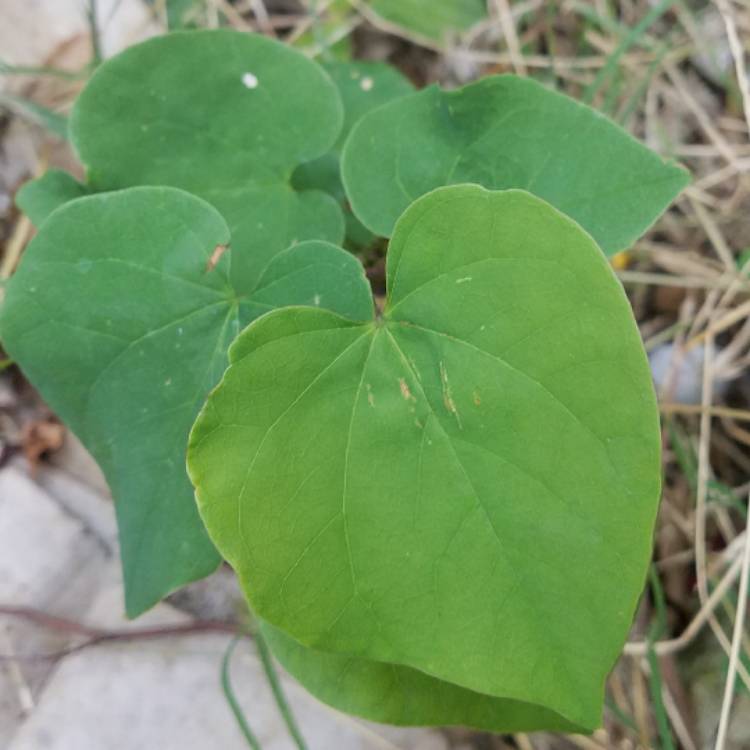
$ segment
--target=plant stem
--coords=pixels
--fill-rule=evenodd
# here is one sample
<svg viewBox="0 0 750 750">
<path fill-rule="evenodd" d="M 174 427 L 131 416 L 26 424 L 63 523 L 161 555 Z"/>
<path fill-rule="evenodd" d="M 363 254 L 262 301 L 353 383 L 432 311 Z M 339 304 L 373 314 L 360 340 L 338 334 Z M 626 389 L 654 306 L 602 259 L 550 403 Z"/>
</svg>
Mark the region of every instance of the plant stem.
<svg viewBox="0 0 750 750">
<path fill-rule="evenodd" d="M 668 717 L 663 701 L 661 671 L 659 660 L 653 645 L 662 635 L 666 628 L 666 604 L 663 590 L 656 566 L 650 565 L 650 577 L 656 613 L 655 620 L 650 629 L 648 637 L 648 646 L 647 659 L 651 673 L 649 683 L 654 713 L 660 737 L 662 750 L 675 750 Z"/>
<path fill-rule="evenodd" d="M 226 650 L 222 660 L 221 671 L 221 682 L 222 690 L 240 730 L 248 745 L 253 750 L 262 750 L 260 743 L 252 731 L 244 715 L 234 692 L 231 682 L 230 670 L 231 658 L 238 643 L 243 636 L 239 633 L 230 642 Z"/>
<path fill-rule="evenodd" d="M 297 725 L 280 683 L 271 653 L 259 627 L 255 635 L 256 645 L 265 673 L 278 707 L 290 735 L 299 750 L 307 750 L 306 744 Z"/>
<path fill-rule="evenodd" d="M 90 30 L 92 50 L 92 68 L 97 67 L 102 59 L 99 24 L 98 23 L 98 15 L 97 0 L 89 0 L 87 10 L 87 16 Z"/>
</svg>

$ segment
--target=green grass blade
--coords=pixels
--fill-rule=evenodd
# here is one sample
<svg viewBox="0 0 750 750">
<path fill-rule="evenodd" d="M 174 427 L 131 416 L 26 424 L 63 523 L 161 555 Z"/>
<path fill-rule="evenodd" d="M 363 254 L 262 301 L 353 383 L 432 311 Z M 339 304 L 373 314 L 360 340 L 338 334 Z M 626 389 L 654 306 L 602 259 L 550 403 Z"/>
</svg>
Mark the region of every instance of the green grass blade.
<svg viewBox="0 0 750 750">
<path fill-rule="evenodd" d="M 625 53 L 640 40 L 650 26 L 654 23 L 675 4 L 678 0 L 663 0 L 654 7 L 630 31 L 623 39 L 607 61 L 606 65 L 601 68 L 594 80 L 585 90 L 583 96 L 583 101 L 590 104 L 596 95 L 616 70 L 620 60 Z"/>
<path fill-rule="evenodd" d="M 653 710 L 660 738 L 660 750 L 675 750 L 669 719 L 663 702 L 662 689 L 663 685 L 659 660 L 653 647 L 653 643 L 663 635 L 666 629 L 666 604 L 662 585 L 655 565 L 651 565 L 649 573 L 656 615 L 648 634 L 648 646 L 647 660 L 651 671 L 649 683 Z"/>
<path fill-rule="evenodd" d="M 68 140 L 68 118 L 45 107 L 27 99 L 11 94 L 4 93 L 0 95 L 0 105 L 4 104 L 16 111 L 20 110 L 25 116 L 44 127 L 51 132 L 64 140 Z"/>
<path fill-rule="evenodd" d="M 638 734 L 638 727 L 634 718 L 626 712 L 621 709 L 611 698 L 605 698 L 605 707 L 613 714 L 620 723 L 635 733 Z"/>
<path fill-rule="evenodd" d="M 83 77 L 87 74 L 88 70 L 74 71 L 63 70 L 59 68 L 43 66 L 34 66 L 12 65 L 0 59 L 0 75 L 19 75 L 46 76 L 58 78 L 66 80 L 77 80 Z"/>
</svg>

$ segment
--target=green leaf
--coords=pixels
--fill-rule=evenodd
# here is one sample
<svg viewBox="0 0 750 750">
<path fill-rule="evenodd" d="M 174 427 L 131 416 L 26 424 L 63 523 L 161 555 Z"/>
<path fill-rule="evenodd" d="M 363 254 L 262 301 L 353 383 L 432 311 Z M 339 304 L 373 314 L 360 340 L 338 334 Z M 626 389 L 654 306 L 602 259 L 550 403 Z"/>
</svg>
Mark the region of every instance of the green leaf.
<svg viewBox="0 0 750 750">
<path fill-rule="evenodd" d="M 16 203 L 21 210 L 28 215 L 34 225 L 39 226 L 47 217 L 54 210 L 65 203 L 88 194 L 88 189 L 65 171 L 53 169 L 46 172 L 40 177 L 25 183 L 16 196 Z"/>
<path fill-rule="evenodd" d="M 336 141 L 342 124 L 342 106 L 334 85 L 319 66 L 295 51 L 265 37 L 226 30 L 176 32 L 132 47 L 100 66 L 76 102 L 71 118 L 71 137 L 87 170 L 91 190 L 98 191 L 141 185 L 165 185 L 184 189 L 207 200 L 221 212 L 231 230 L 234 248 L 243 260 L 232 267 L 233 283 L 254 284 L 271 257 L 302 239 L 318 239 L 339 243 L 343 237 L 344 222 L 340 208 L 332 198 L 319 191 L 296 192 L 289 181 L 296 166 L 326 153 Z"/>
<path fill-rule="evenodd" d="M 585 730 L 600 722 L 604 681 L 626 637 L 646 571 L 660 487 L 659 419 L 648 365 L 628 301 L 601 251 L 580 227 L 540 199 L 520 190 L 492 192 L 467 184 L 436 190 L 414 203 L 398 222 L 387 258 L 387 300 L 383 317 L 360 325 L 321 310 L 289 309 L 266 315 L 241 334 L 230 350 L 230 366 L 193 427 L 188 450 L 188 468 L 210 536 L 238 574 L 251 605 L 261 618 L 313 651 L 407 667 L 478 694 L 536 705 L 525 727 L 555 728 L 550 712 Z M 407 717 L 397 705 L 376 707 L 381 670 L 375 670 L 371 687 L 364 664 L 362 695 L 346 697 L 336 683 L 320 689 L 309 671 L 279 649 L 280 656 L 322 698 L 380 720 L 414 723 L 434 720 L 423 705 Z M 470 711 L 449 721 L 487 726 Z"/>
<path fill-rule="evenodd" d="M 686 170 L 665 162 L 597 112 L 531 80 L 510 76 L 492 76 L 451 92 L 432 87 L 382 107 L 364 117 L 354 129 L 346 145 L 342 165 L 344 183 L 355 214 L 374 233 L 390 237 L 397 218 L 412 201 L 438 186 L 472 181 L 492 189 L 521 188 L 538 195 L 580 223 L 609 255 L 626 248 L 647 228 L 690 181 Z"/>
<path fill-rule="evenodd" d="M 466 30 L 487 17 L 487 0 L 368 0 L 367 4 L 373 12 L 384 20 L 415 34 L 433 41 L 441 41 L 451 32 Z"/>
<path fill-rule="evenodd" d="M 261 629 L 274 654 L 288 672 L 318 698 L 342 711 L 373 720 L 401 726 L 418 725 L 468 725 L 485 731 L 524 732 L 542 725 L 549 730 L 569 732 L 580 731 L 580 727 L 564 720 L 561 716 L 528 703 L 493 697 L 460 687 L 407 667 L 314 650 L 306 648 L 276 628 L 264 623 Z"/>
<path fill-rule="evenodd" d="M 340 202 L 346 197 L 340 177 L 338 157 L 352 128 L 365 114 L 382 105 L 414 92 L 412 84 L 395 68 L 387 64 L 376 62 L 340 62 L 335 61 L 322 64 L 336 86 L 342 101 L 344 117 L 341 132 L 331 151 L 318 159 L 299 166 L 295 172 L 294 183 L 298 189 L 320 189 L 334 196 Z"/>
<path fill-rule="evenodd" d="M 52 213 L 24 254 L 20 267 L 10 280 L 0 320 L 3 345 L 51 407 L 83 441 L 103 470 L 116 502 L 128 613 L 135 617 L 178 586 L 211 573 L 220 559 L 204 530 L 184 468 L 188 432 L 206 396 L 225 368 L 227 347 L 242 327 L 259 315 L 285 304 L 322 305 L 358 320 L 373 314 L 369 287 L 355 258 L 323 242 L 304 242 L 277 255 L 253 284 L 236 284 L 232 266 L 243 263 L 242 249 L 223 250 L 231 235 L 219 212 L 200 199 L 173 188 L 141 187 L 76 199 Z"/>
<path fill-rule="evenodd" d="M 344 123 L 338 140 L 331 151 L 318 159 L 299 166 L 293 175 L 293 185 L 300 190 L 321 190 L 332 196 L 342 206 L 347 199 L 341 178 L 340 163 L 340 153 L 353 126 L 368 112 L 384 104 L 412 93 L 414 89 L 410 82 L 398 71 L 390 65 L 374 62 L 329 62 L 323 66 L 336 85 L 343 103 L 344 113 Z M 357 246 L 368 244 L 374 237 L 353 215 L 348 207 L 344 210 L 347 226 L 346 236 Z"/>
<path fill-rule="evenodd" d="M 336 85 L 343 103 L 344 114 L 343 127 L 333 150 L 340 152 L 349 134 L 356 123 L 366 114 L 376 108 L 414 92 L 414 88 L 410 81 L 393 66 L 379 62 L 357 61 L 353 62 L 326 62 L 323 67 Z"/>
</svg>

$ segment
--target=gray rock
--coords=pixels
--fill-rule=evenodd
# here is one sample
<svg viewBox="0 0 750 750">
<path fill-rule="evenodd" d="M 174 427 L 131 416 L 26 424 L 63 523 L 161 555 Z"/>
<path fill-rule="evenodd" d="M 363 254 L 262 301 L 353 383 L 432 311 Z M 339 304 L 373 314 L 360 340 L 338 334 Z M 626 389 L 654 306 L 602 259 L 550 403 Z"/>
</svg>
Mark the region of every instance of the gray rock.
<svg viewBox="0 0 750 750">
<path fill-rule="evenodd" d="M 38 486 L 16 466 L 10 466 L 0 471 L 0 604 L 6 606 L 29 607 L 75 618 L 88 608 L 100 584 L 102 565 L 108 559 L 99 543 L 81 524 L 62 510 L 55 500 Z M 0 667 L 0 746 L 6 748 L 14 730 L 35 703 L 53 667 L 53 661 L 3 661 Z M 68 635 L 32 627 L 24 620 L 0 616 L 0 653 L 24 656 L 54 652 L 68 645 Z"/>
<path fill-rule="evenodd" d="M 114 643 L 80 652 L 65 659 L 49 681 L 35 709 L 14 736 L 8 750 L 197 750 L 211 748 L 246 750 L 246 746 L 220 688 L 220 665 L 230 638 L 225 635 L 212 633 L 145 641 Z M 397 747 L 406 750 L 446 750 L 446 740 L 437 732 L 426 730 L 392 730 L 362 723 L 322 706 L 284 674 L 281 682 L 310 749 L 374 750 Z M 250 641 L 239 644 L 230 670 L 235 693 L 252 728 L 264 750 L 291 750 L 292 746 Z M 125 623 L 120 616 L 122 593 L 114 567 L 110 584 L 101 591 L 86 620 L 111 627 L 144 627 L 185 622 L 188 618 L 168 605 L 161 604 L 134 623 Z"/>
<path fill-rule="evenodd" d="M 656 388 L 662 399 L 685 404 L 701 404 L 703 368 L 705 356 L 705 347 L 701 344 L 685 352 L 676 351 L 673 343 L 669 342 L 658 347 L 651 352 L 649 359 Z M 725 393 L 730 381 L 715 377 L 713 385 L 714 397 L 720 397 Z"/>
</svg>

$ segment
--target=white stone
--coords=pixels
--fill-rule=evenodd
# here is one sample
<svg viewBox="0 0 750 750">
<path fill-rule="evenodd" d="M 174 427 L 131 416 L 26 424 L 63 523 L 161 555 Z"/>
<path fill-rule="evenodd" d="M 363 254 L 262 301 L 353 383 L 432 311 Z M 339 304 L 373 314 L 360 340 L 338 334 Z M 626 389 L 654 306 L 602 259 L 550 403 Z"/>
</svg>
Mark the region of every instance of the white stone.
<svg viewBox="0 0 750 750">
<path fill-rule="evenodd" d="M 44 466 L 39 468 L 36 478 L 37 484 L 52 497 L 68 516 L 79 521 L 83 528 L 94 536 L 108 553 L 117 555 L 118 537 L 114 503 L 102 490 L 94 490 L 90 484 L 85 484 L 66 470 Z"/>
<path fill-rule="evenodd" d="M 229 639 L 223 634 L 201 634 L 188 636 L 110 644 L 80 652 L 65 659 L 50 680 L 36 708 L 15 735 L 7 750 L 131 750 L 135 748 L 247 750 L 219 685 L 220 667 Z M 286 675 L 282 675 L 282 684 L 310 750 L 336 748 L 351 750 L 443 750 L 447 746 L 441 734 L 426 730 L 392 730 L 358 722 L 318 703 Z M 248 721 L 264 750 L 291 750 L 291 744 L 251 642 L 238 645 L 230 672 L 234 689 Z M 185 616 L 163 603 L 134 623 L 124 623 L 117 614 L 123 593 L 115 582 L 103 590 L 86 618 L 88 622 L 111 627 L 139 627 L 184 622 Z"/>
<path fill-rule="evenodd" d="M 688 404 L 701 404 L 701 399 L 705 350 L 704 345 L 698 345 L 687 351 L 678 351 L 672 341 L 659 346 L 650 353 L 649 359 L 656 388 L 662 400 Z M 720 397 L 726 392 L 730 381 L 717 373 L 714 377 L 713 389 L 715 397 Z M 714 362 L 718 364 L 721 360 L 721 352 L 714 349 L 712 356 Z"/>
<path fill-rule="evenodd" d="M 103 474 L 91 455 L 72 431 L 67 430 L 63 444 L 60 450 L 54 452 L 50 457 L 50 464 L 61 468 L 68 474 L 87 485 L 98 494 L 105 497 L 110 497 L 109 489 Z"/>
<path fill-rule="evenodd" d="M 0 0 L 0 47 L 3 61 L 13 65 L 28 66 L 44 66 L 61 46 L 79 36 L 90 32 L 86 12 L 86 4 L 78 0 Z M 161 31 L 145 3 L 135 0 L 98 0 L 97 5 L 101 47 L 105 57 L 111 56 L 123 49 L 145 38 Z M 7 77 L 0 77 L 0 89 L 7 84 Z"/>
<path fill-rule="evenodd" d="M 219 682 L 221 660 L 229 641 L 227 635 L 211 633 L 105 644 L 67 656 L 56 665 L 18 662 L 0 668 L 0 746 L 9 750 L 130 750 L 135 748 L 247 750 L 224 697 Z M 189 622 L 189 616 L 167 604 L 160 604 L 134 622 L 124 619 L 121 575 L 118 556 L 103 554 L 101 539 L 85 528 L 104 524 L 96 503 L 112 511 L 105 499 L 75 497 L 90 490 L 55 470 L 45 472 L 44 483 L 57 497 L 47 493 L 13 465 L 0 472 L 0 602 L 31 606 L 108 629 L 139 628 Z M 320 704 L 288 676 L 282 675 L 283 686 L 311 750 L 334 748 L 350 750 L 445 750 L 447 741 L 436 731 L 387 728 L 355 720 Z M 292 747 L 251 642 L 238 645 L 232 667 L 232 678 L 237 697 L 264 750 L 288 750 Z M 5 623 L 0 634 L 0 651 L 29 654 L 54 652 L 66 643 L 57 634 L 31 627 L 19 620 L 5 638 Z"/>
<path fill-rule="evenodd" d="M 18 466 L 12 465 L 0 470 L 0 603 L 6 606 L 30 607 L 63 616 L 77 617 L 89 607 L 98 587 L 103 564 L 108 559 L 100 543 L 75 519 L 62 510 L 55 500 L 34 483 Z M 54 662 L 17 660 L 0 663 L 0 747 L 6 748 L 15 729 L 32 707 L 54 666 Z M 0 618 L 0 653 L 7 655 L 45 654 L 57 651 L 67 645 L 67 635 L 31 626 L 26 620 L 7 616 Z"/>
<path fill-rule="evenodd" d="M 0 601 L 17 605 L 41 607 L 49 606 L 60 600 L 76 575 L 84 573 L 85 569 L 101 559 L 102 549 L 91 536 L 85 533 L 80 523 L 65 513 L 51 497 L 40 488 L 15 465 L 0 471 Z"/>
</svg>

